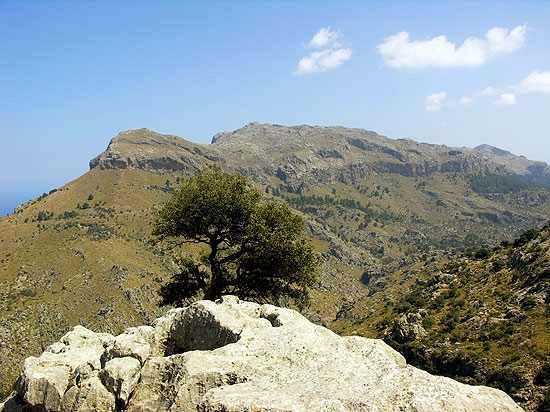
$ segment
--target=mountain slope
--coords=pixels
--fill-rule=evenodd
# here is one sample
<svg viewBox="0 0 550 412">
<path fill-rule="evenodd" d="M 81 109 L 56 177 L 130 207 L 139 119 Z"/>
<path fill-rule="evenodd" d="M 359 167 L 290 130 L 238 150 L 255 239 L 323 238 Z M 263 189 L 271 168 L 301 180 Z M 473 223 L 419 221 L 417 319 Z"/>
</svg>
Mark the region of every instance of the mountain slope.
<svg viewBox="0 0 550 412">
<path fill-rule="evenodd" d="M 266 198 L 288 201 L 307 221 L 307 236 L 311 237 L 324 262 L 313 296 L 313 305 L 305 314 L 313 320 L 339 330 L 347 330 L 368 321 L 351 310 L 366 305 L 383 290 L 384 299 L 397 300 L 401 280 L 389 281 L 389 274 L 400 273 L 453 251 L 491 247 L 532 227 L 540 227 L 550 214 L 549 192 L 537 187 L 500 193 L 475 192 L 471 187 L 472 176 L 506 176 L 506 166 L 489 161 L 474 151 L 386 138 L 369 131 L 339 127 L 284 126 L 252 123 L 239 130 L 217 134 L 210 145 L 195 144 L 174 136 L 163 135 L 144 129 L 123 132 L 111 140 L 106 151 L 92 160 L 88 173 L 45 196 L 20 206 L 16 213 L 0 219 L 0 342 L 0 380 L 5 393 L 23 357 L 38 353 L 77 323 L 111 333 L 119 333 L 127 326 L 148 322 L 158 316 L 157 290 L 174 269 L 171 256 L 149 242 L 155 207 L 163 203 L 182 179 L 208 164 L 217 163 L 225 170 L 246 175 L 264 191 Z M 361 333 L 368 335 L 377 331 L 363 329 Z"/>
<path fill-rule="evenodd" d="M 364 319 L 364 323 L 352 326 L 356 332 L 366 332 L 381 337 L 406 356 L 408 361 L 433 373 L 446 375 L 473 384 L 491 385 L 504 390 L 530 410 L 547 410 L 550 406 L 550 305 L 550 223 L 539 230 L 528 230 L 514 241 L 504 241 L 492 250 L 482 249 L 395 273 L 388 277 L 388 282 L 406 280 L 399 297 L 388 305 L 383 306 L 388 296 L 384 290 L 376 291 L 371 298 L 356 305 L 349 314 Z M 365 317 L 362 307 L 371 310 Z M 350 333 L 350 329 L 345 328 L 339 332 Z"/>
</svg>

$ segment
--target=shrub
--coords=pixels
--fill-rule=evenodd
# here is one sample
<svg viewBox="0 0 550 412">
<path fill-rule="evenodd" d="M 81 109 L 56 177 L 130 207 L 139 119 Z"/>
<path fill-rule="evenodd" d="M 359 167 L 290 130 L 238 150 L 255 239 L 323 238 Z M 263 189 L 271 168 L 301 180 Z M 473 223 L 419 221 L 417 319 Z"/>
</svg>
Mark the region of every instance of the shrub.
<svg viewBox="0 0 550 412">
<path fill-rule="evenodd" d="M 530 229 L 521 234 L 520 237 L 515 240 L 513 244 L 514 247 L 518 247 L 522 246 L 530 241 L 535 239 L 538 235 L 539 231 L 535 229 Z"/>
</svg>

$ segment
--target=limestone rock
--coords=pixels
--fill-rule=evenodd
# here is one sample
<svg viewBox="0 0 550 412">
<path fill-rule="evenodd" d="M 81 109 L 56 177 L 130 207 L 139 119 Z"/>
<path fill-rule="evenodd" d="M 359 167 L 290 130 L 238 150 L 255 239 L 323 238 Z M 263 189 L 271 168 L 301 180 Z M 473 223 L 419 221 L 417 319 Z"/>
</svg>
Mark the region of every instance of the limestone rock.
<svg viewBox="0 0 550 412">
<path fill-rule="evenodd" d="M 88 375 L 90 370 L 99 370 L 101 366 L 100 358 L 108 344 L 113 340 L 112 335 L 95 333 L 81 326 L 76 326 L 73 330 L 62 337 L 61 341 L 49 347 L 39 358 L 30 357 L 25 360 L 22 373 L 13 387 L 21 397 L 28 403 L 32 405 L 39 405 L 48 411 L 56 411 L 61 410 L 61 403 L 65 394 L 69 388 L 71 381 L 78 380 L 81 375 Z"/>
<path fill-rule="evenodd" d="M 71 412 L 78 412 L 99 411 L 110 412 L 115 410 L 115 398 L 102 383 L 96 373 L 80 381 L 75 385 L 70 387 L 65 393 L 62 400 L 60 409 L 46 409 L 47 411 L 56 410 Z"/>
<path fill-rule="evenodd" d="M 132 357 L 138 360 L 142 365 L 151 354 L 152 349 L 151 346 L 154 342 L 153 327 L 142 326 L 138 328 L 130 328 L 124 333 L 116 337 L 111 345 L 107 349 L 104 354 L 103 359 L 105 361 L 115 358 L 124 357 Z"/>
<path fill-rule="evenodd" d="M 102 372 L 102 380 L 106 388 L 112 393 L 125 405 L 130 396 L 137 385 L 140 377 L 141 365 L 140 361 L 132 357 L 114 358 L 106 363 Z"/>
<path fill-rule="evenodd" d="M 160 134 L 147 129 L 127 130 L 112 139 L 106 151 L 90 161 L 90 168 L 113 169 L 142 169 L 156 171 L 180 171 L 186 173 L 193 173 L 201 169 L 206 164 L 216 162 L 261 184 L 266 183 L 266 175 L 276 176 L 289 188 L 297 193 L 304 188 L 316 186 L 323 183 L 352 183 L 358 179 L 380 173 L 394 173 L 406 176 L 426 176 L 435 173 L 458 172 L 471 173 L 480 172 L 503 172 L 507 169 L 497 162 L 493 163 L 473 149 L 450 150 L 447 146 L 422 144 L 406 139 L 390 139 L 370 131 L 337 126 L 327 127 L 302 125 L 289 127 L 281 125 L 253 122 L 232 132 L 223 132 L 215 135 L 210 145 L 196 144 L 175 136 Z M 548 176 L 550 172 L 546 168 L 543 176 Z M 530 170 L 525 170 L 523 174 L 531 174 Z"/>
<path fill-rule="evenodd" d="M 409 313 L 410 314 L 403 315 L 394 323 L 390 333 L 390 336 L 397 342 L 402 344 L 407 342 L 411 342 L 426 337 L 427 333 L 421 323 L 422 317 L 420 313 L 415 314 Z"/>
<path fill-rule="evenodd" d="M 29 408 L 48 411 L 127 411 L 131 412 L 162 411 L 178 412 L 193 411 L 211 412 L 280 411 L 451 411 L 522 411 L 507 395 L 493 388 L 469 386 L 443 377 L 436 377 L 406 364 L 405 359 L 382 341 L 357 337 L 340 337 L 329 330 L 311 323 L 295 311 L 247 302 L 228 296 L 215 302 L 201 301 L 184 308 L 174 309 L 155 321 L 152 327 L 132 328 L 117 337 L 95 334 L 81 327 L 75 329 L 37 358 L 29 358 L 16 385 L 20 398 L 11 398 L 0 408 L 1 412 L 25 410 L 9 408 L 23 398 Z M 90 351 L 83 343 L 90 341 Z"/>
</svg>

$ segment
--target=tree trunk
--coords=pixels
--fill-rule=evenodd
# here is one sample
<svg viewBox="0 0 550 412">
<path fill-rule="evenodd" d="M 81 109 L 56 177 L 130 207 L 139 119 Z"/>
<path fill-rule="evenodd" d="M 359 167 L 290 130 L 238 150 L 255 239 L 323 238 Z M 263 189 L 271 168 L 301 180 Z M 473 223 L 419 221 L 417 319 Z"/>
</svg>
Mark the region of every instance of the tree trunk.
<svg viewBox="0 0 550 412">
<path fill-rule="evenodd" d="M 211 274 L 210 284 L 205 294 L 205 299 L 213 301 L 221 296 L 222 289 L 223 285 L 223 277 L 222 272 L 221 265 L 217 258 L 218 248 L 219 243 L 217 241 L 213 241 L 210 243 L 211 251 L 208 259 L 210 264 Z"/>
</svg>

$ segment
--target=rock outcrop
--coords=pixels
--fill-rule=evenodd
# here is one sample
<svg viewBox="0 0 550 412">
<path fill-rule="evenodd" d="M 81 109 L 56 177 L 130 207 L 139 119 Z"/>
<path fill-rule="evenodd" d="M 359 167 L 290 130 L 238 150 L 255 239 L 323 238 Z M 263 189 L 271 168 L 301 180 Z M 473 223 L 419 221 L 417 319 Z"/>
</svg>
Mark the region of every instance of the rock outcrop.
<svg viewBox="0 0 550 412">
<path fill-rule="evenodd" d="M 216 302 L 200 301 L 186 308 L 173 309 L 150 325 L 133 328 L 118 336 L 96 333 L 78 325 L 38 358 L 30 357 L 25 361 L 22 373 L 14 386 L 16 392 L 0 406 L 2 412 L 27 411 L 172 411 L 233 411 L 448 411 L 522 411 L 507 395 L 496 389 L 465 385 L 444 377 L 436 377 L 406 364 L 403 357 L 381 341 L 359 337 L 340 337 L 327 329 L 313 324 L 293 310 L 240 301 L 234 297 L 227 296 Z"/>
<path fill-rule="evenodd" d="M 421 323 L 423 318 L 422 314 L 426 314 L 426 311 L 422 309 L 423 313 L 410 313 L 402 315 L 399 319 L 395 321 L 388 337 L 392 338 L 396 342 L 401 344 L 423 338 L 427 336 L 426 330 L 424 328 Z"/>
</svg>

